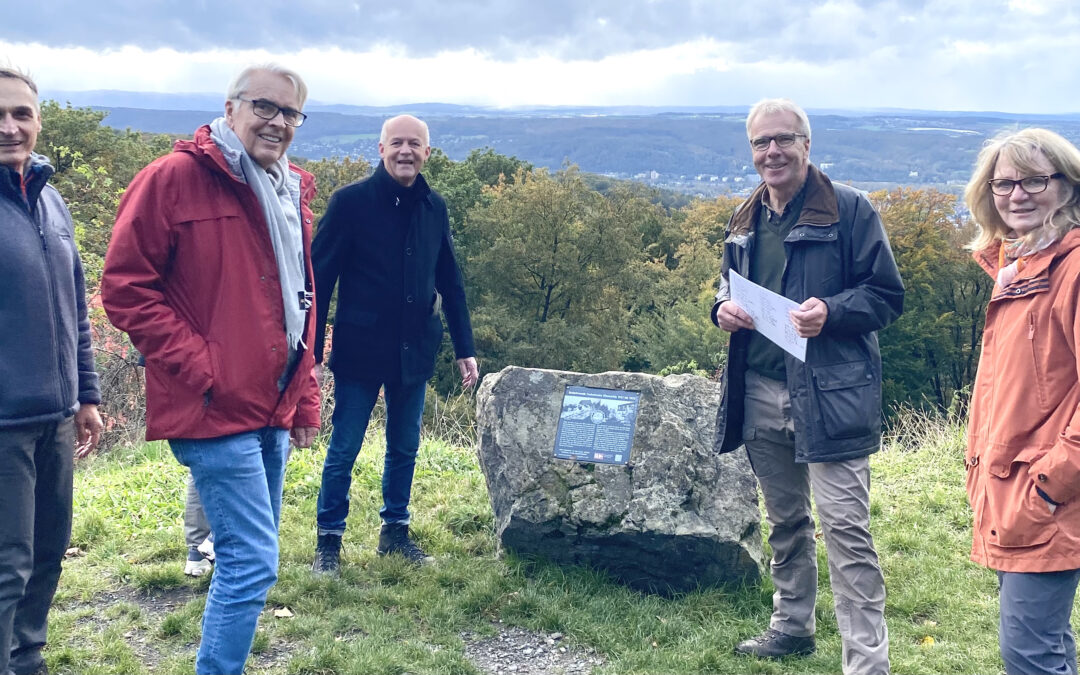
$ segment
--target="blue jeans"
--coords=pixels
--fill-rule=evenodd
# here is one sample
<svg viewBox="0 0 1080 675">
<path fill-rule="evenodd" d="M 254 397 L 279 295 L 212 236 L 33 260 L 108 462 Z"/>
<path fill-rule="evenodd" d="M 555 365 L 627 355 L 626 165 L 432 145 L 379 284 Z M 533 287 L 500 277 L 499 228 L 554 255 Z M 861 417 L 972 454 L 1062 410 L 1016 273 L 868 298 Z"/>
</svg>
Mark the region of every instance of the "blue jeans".
<svg viewBox="0 0 1080 675">
<path fill-rule="evenodd" d="M 1008 675 L 1077 675 L 1077 652 L 1070 619 L 1080 573 L 1080 569 L 1056 572 L 1032 573 L 998 572 L 1000 598 L 999 647 Z"/>
<path fill-rule="evenodd" d="M 416 457 L 419 447 L 421 424 L 425 400 L 426 381 L 411 384 L 367 382 L 336 377 L 332 435 L 324 464 L 317 508 L 317 525 L 319 534 L 344 534 L 349 507 L 349 495 L 353 466 L 362 445 L 370 417 L 381 386 L 384 390 L 386 413 L 386 449 L 382 482 L 383 506 L 379 513 L 384 523 L 408 523 L 410 519 L 409 504 Z"/>
<path fill-rule="evenodd" d="M 202 624 L 202 637 L 196 661 L 196 674 L 242 674 L 252 644 L 258 617 L 264 606 L 268 591 L 277 580 L 278 558 L 278 527 L 285 468 L 289 452 L 289 434 L 285 429 L 267 428 L 217 438 L 169 440 L 172 451 L 180 463 L 190 468 L 209 523 L 214 534 L 216 563 L 207 597 Z"/>
</svg>

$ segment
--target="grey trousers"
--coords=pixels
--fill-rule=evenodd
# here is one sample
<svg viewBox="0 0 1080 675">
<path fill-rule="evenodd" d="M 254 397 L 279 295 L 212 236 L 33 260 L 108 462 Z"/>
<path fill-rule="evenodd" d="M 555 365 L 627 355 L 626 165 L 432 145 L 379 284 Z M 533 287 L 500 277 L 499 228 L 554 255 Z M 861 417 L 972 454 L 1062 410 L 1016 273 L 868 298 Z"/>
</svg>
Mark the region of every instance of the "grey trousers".
<svg viewBox="0 0 1080 675">
<path fill-rule="evenodd" d="M 1007 675 L 1077 675 L 1077 655 L 1075 639 L 1070 620 L 1080 574 L 1080 569 L 1055 572 L 1034 573 L 998 572 L 1000 598 L 999 641 L 1000 651 Z"/>
<path fill-rule="evenodd" d="M 794 426 L 786 384 L 748 371 L 746 378 L 746 411 L 744 437 L 748 456 L 763 493 L 770 531 L 768 540 L 773 552 L 771 574 L 775 589 L 771 628 L 793 636 L 814 635 L 817 576 L 815 529 L 811 504 L 811 489 L 824 534 L 837 621 L 842 640 L 842 668 L 845 675 L 889 673 L 888 638 L 884 616 L 885 584 L 869 529 L 869 462 L 867 457 L 844 461 L 801 464 L 794 461 Z"/>
<path fill-rule="evenodd" d="M 185 541 L 188 548 L 196 548 L 212 533 L 207 519 L 192 476 L 189 471 L 186 481 L 186 496 L 184 516 L 184 525 Z"/>
<path fill-rule="evenodd" d="M 0 428 L 0 577 L 0 675 L 34 672 L 43 662 L 41 650 L 46 645 L 47 617 L 60 576 L 62 560 L 70 540 L 72 517 L 73 457 L 75 438 L 73 418 L 59 422 Z"/>
</svg>

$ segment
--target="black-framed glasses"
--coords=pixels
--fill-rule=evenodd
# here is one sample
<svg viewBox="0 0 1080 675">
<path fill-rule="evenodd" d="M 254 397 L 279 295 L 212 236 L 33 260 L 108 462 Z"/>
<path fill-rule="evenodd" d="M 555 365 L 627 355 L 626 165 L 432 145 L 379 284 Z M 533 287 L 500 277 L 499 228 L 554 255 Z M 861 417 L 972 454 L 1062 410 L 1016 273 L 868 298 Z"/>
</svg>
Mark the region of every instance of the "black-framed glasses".
<svg viewBox="0 0 1080 675">
<path fill-rule="evenodd" d="M 251 103 L 255 115 L 263 119 L 270 120 L 275 119 L 279 112 L 282 114 L 284 123 L 289 126 L 294 127 L 300 127 L 306 119 L 307 115 L 297 110 L 281 107 L 270 101 L 263 99 L 248 99 L 237 96 L 238 100 Z"/>
<path fill-rule="evenodd" d="M 993 194 L 1000 196 L 1006 196 L 1011 195 L 1016 185 L 1020 186 L 1022 190 L 1028 194 L 1037 194 L 1046 190 L 1049 184 L 1051 179 L 1066 177 L 1061 173 L 1054 173 L 1049 175 L 1038 175 L 1030 176 L 1017 180 L 1001 178 L 993 179 L 987 181 Z"/>
<path fill-rule="evenodd" d="M 806 134 L 796 133 L 784 133 L 773 136 L 760 136 L 750 140 L 751 147 L 756 151 L 762 151 L 768 149 L 774 140 L 779 148 L 784 148 L 792 146 L 798 138 L 806 138 Z"/>
</svg>

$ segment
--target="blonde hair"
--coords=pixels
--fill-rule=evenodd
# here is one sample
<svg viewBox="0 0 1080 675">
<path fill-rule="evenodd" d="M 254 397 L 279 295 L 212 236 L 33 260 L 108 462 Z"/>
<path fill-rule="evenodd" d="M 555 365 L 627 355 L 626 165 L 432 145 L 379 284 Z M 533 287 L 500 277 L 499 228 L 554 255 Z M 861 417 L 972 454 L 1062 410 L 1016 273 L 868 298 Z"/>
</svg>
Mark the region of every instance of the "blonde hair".
<svg viewBox="0 0 1080 675">
<path fill-rule="evenodd" d="M 1080 226 L 1080 150 L 1062 136 L 1043 128 L 1028 128 L 1015 132 L 1004 133 L 987 142 L 979 154 L 973 174 L 967 185 L 964 195 L 965 203 L 973 215 L 977 226 L 977 235 L 967 247 L 973 250 L 981 250 L 1004 238 L 1010 231 L 999 214 L 988 182 L 992 179 L 998 160 L 1003 157 L 1023 174 L 1043 174 L 1045 170 L 1038 158 L 1043 157 L 1053 166 L 1051 173 L 1062 173 L 1069 185 L 1070 193 L 1063 204 L 1050 212 L 1042 225 L 1056 240 L 1072 229 Z M 1043 237 L 1047 232 L 1038 229 L 1025 236 Z"/>
</svg>

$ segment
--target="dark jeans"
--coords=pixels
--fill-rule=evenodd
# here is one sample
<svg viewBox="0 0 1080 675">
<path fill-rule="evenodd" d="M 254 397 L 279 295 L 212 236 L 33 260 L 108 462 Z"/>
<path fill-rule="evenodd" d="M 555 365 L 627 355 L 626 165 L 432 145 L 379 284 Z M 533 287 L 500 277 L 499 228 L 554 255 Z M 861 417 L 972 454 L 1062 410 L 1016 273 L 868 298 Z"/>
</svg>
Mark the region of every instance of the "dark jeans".
<svg viewBox="0 0 1080 675">
<path fill-rule="evenodd" d="M 59 422 L 0 428 L 0 674 L 32 672 L 42 664 L 41 650 L 46 644 L 47 617 L 61 572 L 61 563 L 70 540 L 72 518 L 73 458 L 75 435 L 73 418 Z"/>
<path fill-rule="evenodd" d="M 425 399 L 426 381 L 405 385 L 398 383 L 381 384 L 341 378 L 335 378 L 335 407 L 333 413 L 333 430 L 324 465 L 318 502 L 317 521 L 319 534 L 344 534 L 348 509 L 353 466 L 362 445 L 372 410 L 377 400 L 380 386 L 384 389 L 386 412 L 386 449 L 382 482 L 383 504 L 380 515 L 385 523 L 408 523 L 410 518 L 408 509 Z"/>
<path fill-rule="evenodd" d="M 1000 600 L 999 645 L 1008 675 L 1077 675 L 1077 652 L 1070 621 L 1080 570 L 1068 570 L 1058 572 L 1032 573 L 998 572 Z"/>
</svg>

